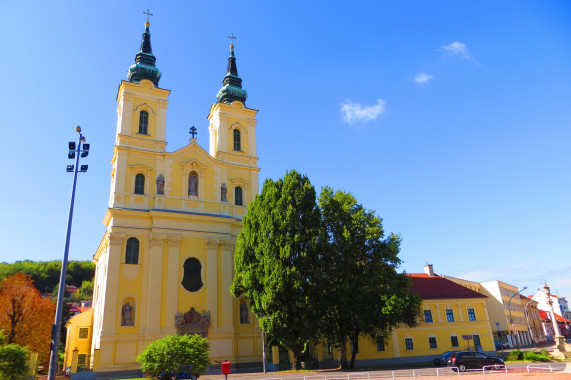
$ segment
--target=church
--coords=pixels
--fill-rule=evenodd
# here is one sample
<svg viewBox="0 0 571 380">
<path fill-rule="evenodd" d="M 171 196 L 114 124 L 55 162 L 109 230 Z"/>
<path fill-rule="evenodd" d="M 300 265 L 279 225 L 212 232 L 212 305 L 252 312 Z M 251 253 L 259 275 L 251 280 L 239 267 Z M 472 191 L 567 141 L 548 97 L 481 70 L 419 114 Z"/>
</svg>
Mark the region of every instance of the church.
<svg viewBox="0 0 571 380">
<path fill-rule="evenodd" d="M 140 50 L 118 90 L 117 129 L 112 158 L 110 200 L 103 220 L 107 230 L 93 257 L 96 267 L 92 310 L 81 318 L 74 317 L 68 324 L 68 341 L 65 366 L 81 365 L 99 372 L 138 370 L 141 366 L 134 360 L 146 345 L 169 334 L 199 333 L 210 341 L 210 360 L 228 360 L 237 366 L 261 362 L 263 348 L 261 332 L 246 300 L 233 298 L 229 290 L 233 278 L 235 241 L 242 228 L 241 221 L 258 190 L 258 173 L 256 145 L 256 111 L 245 106 L 247 96 L 238 73 L 233 43 L 231 43 L 226 76 L 209 113 L 209 147 L 208 152 L 196 142 L 194 126 L 188 145 L 174 152 L 166 152 L 166 118 L 170 91 L 159 86 L 161 75 L 151 48 L 150 23 L 146 21 Z"/>
</svg>

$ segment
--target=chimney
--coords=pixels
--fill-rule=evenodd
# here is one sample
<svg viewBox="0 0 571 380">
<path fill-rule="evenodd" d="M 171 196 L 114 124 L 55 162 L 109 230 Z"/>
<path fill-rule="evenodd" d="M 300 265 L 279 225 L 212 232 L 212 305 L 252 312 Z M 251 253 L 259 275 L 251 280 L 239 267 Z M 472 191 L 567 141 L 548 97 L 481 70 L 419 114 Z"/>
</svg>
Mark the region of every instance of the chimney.
<svg viewBox="0 0 571 380">
<path fill-rule="evenodd" d="M 428 263 L 424 266 L 424 270 L 425 274 L 426 274 L 432 277 L 433 276 L 435 276 L 433 269 L 433 265 Z"/>
</svg>

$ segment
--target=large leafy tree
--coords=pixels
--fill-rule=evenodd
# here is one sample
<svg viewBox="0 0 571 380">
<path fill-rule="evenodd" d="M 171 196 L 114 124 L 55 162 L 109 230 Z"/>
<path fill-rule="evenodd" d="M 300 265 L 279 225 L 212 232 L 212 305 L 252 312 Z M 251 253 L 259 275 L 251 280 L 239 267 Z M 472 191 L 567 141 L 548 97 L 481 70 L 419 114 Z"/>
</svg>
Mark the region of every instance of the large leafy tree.
<svg viewBox="0 0 571 380">
<path fill-rule="evenodd" d="M 29 276 L 22 273 L 18 273 L 6 278 L 0 285 L 0 329 L 4 329 L 8 345 L 12 343 L 22 346 L 27 346 L 30 350 L 38 353 L 40 361 L 45 362 L 49 361 L 51 329 L 55 313 L 55 305 L 50 299 L 42 297 Z"/>
<path fill-rule="evenodd" d="M 265 181 L 262 191 L 249 206 L 248 214 L 243 218 L 243 228 L 237 240 L 235 258 L 235 268 L 236 272 L 231 289 L 234 296 L 244 295 L 249 299 L 252 311 L 258 317 L 261 328 L 270 336 L 292 351 L 294 359 L 291 367 L 298 370 L 303 349 L 307 342 L 316 338 L 318 333 L 319 307 L 317 300 L 317 277 L 321 230 L 319 210 L 316 203 L 316 193 L 308 178 L 292 170 L 276 182 L 270 179 Z"/>
<path fill-rule="evenodd" d="M 408 294 L 409 280 L 405 275 L 396 273 L 401 260 L 397 256 L 400 249 L 400 237 L 393 234 L 385 236 L 382 225 L 382 221 L 373 211 L 365 209 L 351 194 L 340 191 L 335 192 L 326 186 L 322 190 L 319 200 L 323 224 L 328 236 L 328 243 L 323 252 L 320 266 L 324 282 L 330 284 L 325 289 L 322 307 L 327 316 L 324 320 L 325 324 L 322 328 L 329 341 L 334 343 L 340 350 L 340 366 L 347 368 L 347 342 L 352 343 L 352 353 L 350 367 L 353 368 L 359 345 L 359 336 L 363 334 L 372 339 L 380 339 L 387 338 L 392 328 L 403 322 L 414 327 L 421 303 L 421 298 Z"/>
</svg>

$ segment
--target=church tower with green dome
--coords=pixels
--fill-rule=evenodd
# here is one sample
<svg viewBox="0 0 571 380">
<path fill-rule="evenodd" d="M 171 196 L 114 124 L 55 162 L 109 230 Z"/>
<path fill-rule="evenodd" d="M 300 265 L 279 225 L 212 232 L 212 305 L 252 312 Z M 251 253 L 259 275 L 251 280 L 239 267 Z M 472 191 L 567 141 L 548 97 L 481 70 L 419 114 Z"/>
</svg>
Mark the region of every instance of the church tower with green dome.
<svg viewBox="0 0 571 380">
<path fill-rule="evenodd" d="M 151 342 L 171 334 L 201 334 L 209 339 L 211 362 L 229 360 L 236 366 L 262 362 L 261 332 L 246 299 L 233 297 L 229 291 L 233 278 L 234 245 L 249 204 L 258 192 L 258 171 L 256 149 L 256 111 L 245 106 L 247 95 L 238 74 L 233 44 L 230 48 L 227 72 L 215 103 L 210 110 L 207 135 L 206 124 L 194 130 L 188 144 L 172 153 L 166 150 L 166 120 L 169 90 L 158 87 L 161 75 L 151 48 L 150 22 L 146 21 L 140 49 L 119 88 L 115 145 L 107 148 L 114 153 L 111 162 L 111 185 L 109 202 L 103 221 L 107 230 L 93 257 L 96 266 L 92 318 L 72 318 L 68 324 L 68 346 L 65 365 L 77 368 L 78 358 L 82 358 L 83 364 L 98 372 L 113 372 L 134 373 L 141 368 L 134 358 Z M 206 151 L 199 143 L 200 135 L 209 138 Z"/>
</svg>

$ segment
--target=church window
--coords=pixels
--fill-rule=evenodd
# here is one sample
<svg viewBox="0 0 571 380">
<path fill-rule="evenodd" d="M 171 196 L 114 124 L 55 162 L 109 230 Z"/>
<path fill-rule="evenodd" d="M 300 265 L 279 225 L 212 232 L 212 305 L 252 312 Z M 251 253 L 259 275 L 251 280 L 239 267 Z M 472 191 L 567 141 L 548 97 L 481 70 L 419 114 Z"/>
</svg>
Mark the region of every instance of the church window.
<svg viewBox="0 0 571 380">
<path fill-rule="evenodd" d="M 145 177 L 144 175 L 139 173 L 139 174 L 136 175 L 135 180 L 135 184 L 134 193 L 137 194 L 144 194 L 145 184 Z"/>
<path fill-rule="evenodd" d="M 126 248 L 125 263 L 128 264 L 138 264 L 139 250 L 139 243 L 138 239 L 132 237 L 127 240 Z"/>
<path fill-rule="evenodd" d="M 243 206 L 243 192 L 242 188 L 238 186 L 238 187 L 235 188 L 235 205 Z"/>
<path fill-rule="evenodd" d="M 87 355 L 85 354 L 79 354 L 78 357 L 78 365 L 84 365 L 88 363 L 86 363 Z"/>
<path fill-rule="evenodd" d="M 198 196 L 198 177 L 197 173 L 193 171 L 193 172 L 190 173 L 188 181 L 188 195 L 191 196 Z"/>
<path fill-rule="evenodd" d="M 144 110 L 140 112 L 139 117 L 139 129 L 138 133 L 141 134 L 148 134 L 148 119 L 149 117 L 148 112 Z"/>
<path fill-rule="evenodd" d="M 241 151 L 241 135 L 240 130 L 236 128 L 236 129 L 233 130 L 233 136 L 234 146 L 234 150 L 239 151 Z"/>
<path fill-rule="evenodd" d="M 203 284 L 202 280 L 201 275 L 202 266 L 199 260 L 195 258 L 188 258 L 184 263 L 183 267 L 184 273 L 182 284 L 185 289 L 191 292 L 195 292 L 201 289 Z"/>
</svg>

